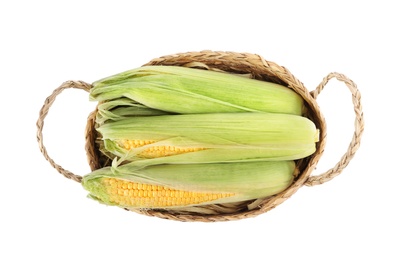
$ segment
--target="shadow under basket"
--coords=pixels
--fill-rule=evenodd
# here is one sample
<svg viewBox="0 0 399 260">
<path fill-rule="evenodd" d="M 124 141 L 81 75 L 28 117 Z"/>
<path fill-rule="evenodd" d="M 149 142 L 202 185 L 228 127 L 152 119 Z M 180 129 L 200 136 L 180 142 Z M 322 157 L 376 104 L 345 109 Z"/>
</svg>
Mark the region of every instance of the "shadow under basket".
<svg viewBox="0 0 399 260">
<path fill-rule="evenodd" d="M 148 66 L 155 65 L 193 67 L 212 70 L 218 70 L 238 74 L 246 74 L 258 80 L 277 83 L 292 89 L 304 99 L 305 111 L 304 116 L 312 120 L 320 132 L 319 141 L 316 145 L 316 151 L 309 157 L 296 161 L 296 176 L 292 184 L 285 190 L 275 195 L 265 198 L 241 202 L 190 207 L 179 209 L 136 209 L 135 212 L 149 216 L 181 221 L 197 221 L 208 222 L 237 220 L 256 216 L 274 208 L 292 196 L 302 185 L 311 186 L 324 183 L 339 175 L 353 157 L 359 146 L 364 127 L 360 93 L 355 83 L 341 73 L 331 73 L 325 77 L 316 89 L 310 92 L 306 89 L 302 83 L 285 68 L 263 58 L 256 54 L 228 52 L 200 51 L 174 54 L 154 59 L 143 65 Z M 316 176 L 311 175 L 323 153 L 326 142 L 326 122 L 316 101 L 317 96 L 332 77 L 344 82 L 351 92 L 355 115 L 355 129 L 353 137 L 347 151 L 336 165 L 326 172 Z M 44 120 L 50 107 L 59 93 L 68 88 L 76 88 L 90 91 L 91 85 L 81 81 L 67 81 L 54 91 L 52 95 L 47 98 L 42 109 L 37 123 L 38 131 L 37 136 L 40 150 L 53 167 L 66 177 L 81 183 L 82 177 L 74 174 L 64 169 L 53 161 L 48 155 L 43 143 L 42 131 Z M 88 118 L 86 130 L 86 143 L 85 147 L 91 171 L 110 165 L 110 160 L 101 153 L 97 144 L 98 134 L 95 128 L 95 119 L 97 111 L 93 111 Z"/>
</svg>

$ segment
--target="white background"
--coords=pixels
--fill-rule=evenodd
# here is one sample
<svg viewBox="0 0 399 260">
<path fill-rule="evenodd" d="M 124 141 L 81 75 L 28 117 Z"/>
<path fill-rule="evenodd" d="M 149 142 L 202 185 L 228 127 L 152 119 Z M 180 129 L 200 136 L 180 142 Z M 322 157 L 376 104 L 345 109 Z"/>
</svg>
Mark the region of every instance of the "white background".
<svg viewBox="0 0 399 260">
<path fill-rule="evenodd" d="M 398 19 L 395 1 L 198 1 L 43 1 L 2 1 L 0 5 L 1 152 L 0 225 L 0 259 L 243 259 L 363 259 L 398 259 L 399 224 L 398 203 L 398 94 Z M 256 53 L 287 68 L 312 91 L 329 72 L 335 71 L 345 74 L 357 84 L 361 92 L 365 119 L 365 130 L 360 149 L 343 173 L 328 183 L 314 187 L 303 187 L 288 200 L 274 209 L 257 217 L 238 221 L 211 223 L 186 223 L 144 216 L 116 208 L 104 206 L 86 198 L 87 193 L 79 184 L 65 178 L 52 168 L 39 151 L 36 139 L 36 121 L 44 99 L 65 80 L 82 80 L 89 83 L 101 78 L 136 67 L 162 55 L 206 50 Z M 89 172 L 84 147 L 84 130 L 87 116 L 95 108 L 95 103 L 89 102 L 87 93 L 81 90 L 66 90 L 57 98 L 45 122 L 44 141 L 50 155 L 56 162 L 76 174 L 83 175 Z M 354 130 L 354 116 L 350 93 L 343 83 L 332 80 L 317 100 L 328 123 L 328 141 L 325 153 L 314 174 L 322 173 L 335 165 L 346 150 Z"/>
</svg>

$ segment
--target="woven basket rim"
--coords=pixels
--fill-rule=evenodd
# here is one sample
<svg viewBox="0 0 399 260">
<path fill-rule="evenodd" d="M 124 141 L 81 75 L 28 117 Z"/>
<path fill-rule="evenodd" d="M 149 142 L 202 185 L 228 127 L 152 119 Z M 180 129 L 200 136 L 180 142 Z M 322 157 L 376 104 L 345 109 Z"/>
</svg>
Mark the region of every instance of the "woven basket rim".
<svg viewBox="0 0 399 260">
<path fill-rule="evenodd" d="M 266 212 L 276 207 L 292 196 L 307 180 L 316 166 L 323 153 L 325 145 L 326 129 L 326 125 L 325 120 L 315 99 L 302 83 L 285 68 L 271 61 L 268 61 L 259 55 L 247 53 L 229 52 L 220 51 L 218 52 L 206 50 L 207 51 L 179 53 L 155 58 L 142 66 L 160 65 L 169 66 L 173 65 L 178 66 L 185 66 L 190 63 L 195 62 L 199 62 L 205 64 L 209 67 L 229 72 L 238 73 L 251 73 L 253 77 L 259 80 L 270 81 L 284 85 L 292 89 L 304 99 L 307 112 L 305 116 L 312 120 L 320 132 L 320 136 L 319 141 L 316 145 L 316 149 L 315 153 L 308 157 L 297 162 L 297 166 L 299 173 L 293 183 L 284 191 L 272 196 L 258 202 L 255 208 L 247 209 L 241 209 L 236 212 L 211 214 L 204 214 L 193 212 L 184 212 L 173 210 L 160 210 L 138 209 L 133 211 L 144 215 L 179 221 L 196 221 L 207 222 L 236 220 L 256 216 Z M 104 166 L 105 162 L 96 146 L 96 132 L 94 124 L 96 111 L 93 111 L 88 118 L 85 132 L 86 136 L 86 152 L 89 164 L 93 171 Z"/>
</svg>

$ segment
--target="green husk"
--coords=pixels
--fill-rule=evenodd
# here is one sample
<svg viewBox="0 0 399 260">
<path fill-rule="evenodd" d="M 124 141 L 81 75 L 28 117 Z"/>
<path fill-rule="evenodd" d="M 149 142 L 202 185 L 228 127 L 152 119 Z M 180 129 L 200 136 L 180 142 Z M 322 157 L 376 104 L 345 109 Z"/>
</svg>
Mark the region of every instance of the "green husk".
<svg viewBox="0 0 399 260">
<path fill-rule="evenodd" d="M 107 120 L 118 121 L 118 120 L 132 117 L 145 116 L 154 116 L 170 114 L 164 111 L 154 109 L 147 107 L 132 100 L 127 98 L 121 98 L 117 99 L 104 101 L 99 104 L 97 108 L 96 123 L 100 125 L 104 124 Z"/>
<path fill-rule="evenodd" d="M 94 82 L 90 94 L 91 100 L 102 101 L 124 98 L 128 98 L 146 107 L 173 113 L 209 113 L 232 112 L 269 112 L 302 115 L 303 100 L 299 95 L 289 88 L 273 83 L 243 77 L 232 74 L 212 71 L 174 66 L 145 66 L 128 71 Z"/>
</svg>

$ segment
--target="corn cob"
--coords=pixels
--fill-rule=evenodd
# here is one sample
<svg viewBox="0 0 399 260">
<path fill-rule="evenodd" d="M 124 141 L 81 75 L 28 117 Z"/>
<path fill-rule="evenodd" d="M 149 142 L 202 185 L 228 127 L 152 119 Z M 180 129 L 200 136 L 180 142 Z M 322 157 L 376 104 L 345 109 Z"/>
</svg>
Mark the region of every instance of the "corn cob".
<svg viewBox="0 0 399 260">
<path fill-rule="evenodd" d="M 132 172 L 127 164 L 116 168 L 106 167 L 93 172 L 85 176 L 82 181 L 84 188 L 90 192 L 90 197 L 108 205 L 113 205 L 128 208 L 160 208 L 183 207 L 195 205 L 202 205 L 243 201 L 253 199 L 267 197 L 282 191 L 292 183 L 295 166 L 293 161 L 273 162 L 221 163 L 210 164 L 170 165 L 159 165 L 147 167 Z"/>
<path fill-rule="evenodd" d="M 209 113 L 232 112 L 269 112 L 302 115 L 303 100 L 299 95 L 287 87 L 272 83 L 238 76 L 233 74 L 174 66 L 147 66 L 128 71 L 94 82 L 89 96 L 93 100 L 102 102 L 124 98 L 128 98 L 146 107 L 172 113 Z"/>
<path fill-rule="evenodd" d="M 299 116 L 283 114 L 265 113 L 215 113 L 211 114 L 179 115 L 169 115 L 146 117 L 140 117 L 112 122 L 103 125 L 97 129 L 105 139 L 104 144 L 106 150 L 116 156 L 131 161 L 137 161 L 136 164 L 141 166 L 156 163 L 207 163 L 258 160 L 294 160 L 308 156 L 315 151 L 315 144 L 318 140 L 318 132 L 314 124 L 309 119 Z M 141 160 L 147 158 L 152 160 Z"/>
</svg>

